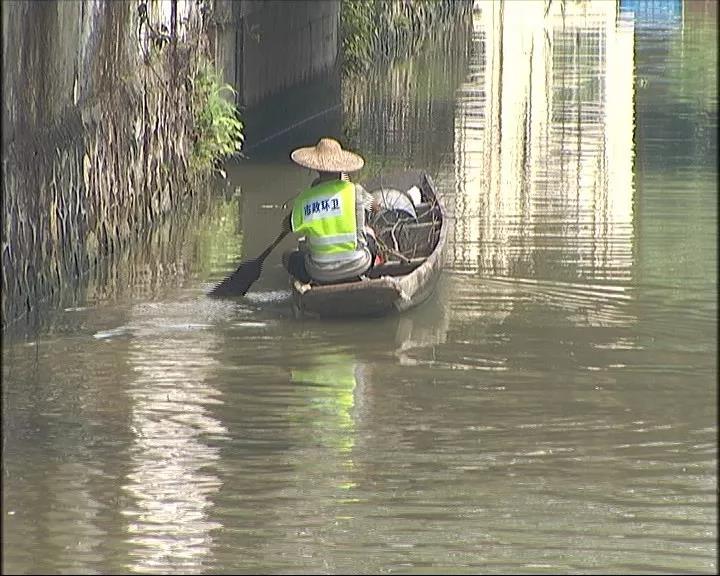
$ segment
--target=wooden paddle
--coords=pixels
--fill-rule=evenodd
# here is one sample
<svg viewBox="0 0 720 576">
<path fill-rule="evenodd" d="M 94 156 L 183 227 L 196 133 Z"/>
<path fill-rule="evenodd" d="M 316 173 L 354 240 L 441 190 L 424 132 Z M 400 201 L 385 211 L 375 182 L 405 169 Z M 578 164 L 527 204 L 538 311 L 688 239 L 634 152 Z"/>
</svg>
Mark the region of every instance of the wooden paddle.
<svg viewBox="0 0 720 576">
<path fill-rule="evenodd" d="M 209 292 L 209 296 L 224 296 L 245 295 L 251 286 L 260 276 L 262 269 L 262 265 L 265 259 L 290 231 L 289 229 L 284 229 L 272 243 L 258 257 L 242 262 L 238 268 Z"/>
</svg>

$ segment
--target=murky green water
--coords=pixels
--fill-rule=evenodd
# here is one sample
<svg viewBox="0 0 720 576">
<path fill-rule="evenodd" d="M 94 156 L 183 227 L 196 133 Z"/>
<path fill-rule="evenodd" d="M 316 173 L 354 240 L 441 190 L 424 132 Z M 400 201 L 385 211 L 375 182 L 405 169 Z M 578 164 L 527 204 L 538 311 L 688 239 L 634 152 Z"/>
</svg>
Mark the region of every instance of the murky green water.
<svg viewBox="0 0 720 576">
<path fill-rule="evenodd" d="M 260 154 L 231 169 L 227 192 L 204 215 L 170 224 L 91 282 L 80 302 L 41 321 L 36 335 L 3 343 L 3 573 L 716 573 L 717 567 L 717 17 L 714 3 L 631 3 L 556 4 L 546 16 L 543 3 L 486 5 L 474 18 L 471 38 L 440 42 L 411 60 L 343 85 L 339 133 L 368 159 L 367 175 L 405 165 L 429 167 L 452 213 L 448 263 L 435 298 L 409 314 L 375 321 L 326 322 L 293 320 L 278 249 L 246 299 L 211 301 L 203 293 L 243 256 L 256 255 L 277 235 L 283 203 L 313 177 L 290 164 L 286 152 Z"/>
</svg>

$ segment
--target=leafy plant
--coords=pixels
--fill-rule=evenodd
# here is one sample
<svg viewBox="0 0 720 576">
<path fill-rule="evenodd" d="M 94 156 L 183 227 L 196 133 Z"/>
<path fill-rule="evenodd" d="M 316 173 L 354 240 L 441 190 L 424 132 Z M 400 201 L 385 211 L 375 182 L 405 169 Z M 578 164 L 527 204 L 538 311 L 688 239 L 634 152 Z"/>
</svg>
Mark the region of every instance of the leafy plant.
<svg viewBox="0 0 720 576">
<path fill-rule="evenodd" d="M 194 144 L 190 162 L 191 170 L 203 171 L 213 168 L 219 171 L 219 164 L 224 159 L 240 152 L 244 138 L 242 121 L 233 102 L 226 98 L 225 93 L 233 97 L 236 92 L 230 85 L 222 83 L 217 71 L 207 62 L 200 69 L 193 83 L 193 107 L 195 111 Z"/>
</svg>

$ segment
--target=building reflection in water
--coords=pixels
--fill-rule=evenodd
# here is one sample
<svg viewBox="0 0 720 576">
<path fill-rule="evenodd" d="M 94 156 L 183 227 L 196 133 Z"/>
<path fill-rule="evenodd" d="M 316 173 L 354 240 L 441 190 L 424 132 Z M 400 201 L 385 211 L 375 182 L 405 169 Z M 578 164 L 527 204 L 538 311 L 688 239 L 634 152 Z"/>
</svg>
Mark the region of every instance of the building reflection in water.
<svg viewBox="0 0 720 576">
<path fill-rule="evenodd" d="M 624 283 L 631 279 L 633 231 L 633 179 L 634 33 L 632 20 L 618 13 L 616 2 L 480 2 L 475 5 L 470 73 L 458 93 L 458 108 L 455 121 L 456 196 L 453 208 L 457 218 L 447 266 L 460 272 L 481 272 L 488 277 L 534 279 L 543 277 L 543 269 L 561 267 L 573 280 Z"/>
<path fill-rule="evenodd" d="M 128 518 L 129 543 L 136 562 L 128 568 L 133 572 L 186 573 L 198 572 L 208 562 L 212 547 L 211 531 L 222 526 L 210 519 L 211 497 L 218 492 L 222 483 L 216 472 L 220 456 L 218 447 L 211 446 L 208 440 L 226 439 L 227 432 L 223 424 L 214 417 L 208 407 L 222 402 L 218 390 L 208 384 L 208 378 L 217 363 L 212 354 L 215 339 L 212 332 L 187 322 L 187 304 L 181 302 L 168 305 L 145 304 L 134 307 L 132 322 L 136 327 L 129 358 L 137 376 L 129 391 L 131 410 L 131 427 L 135 436 L 130 458 L 131 471 L 128 475 L 125 489 L 131 497 L 130 507 L 123 512 Z"/>
</svg>

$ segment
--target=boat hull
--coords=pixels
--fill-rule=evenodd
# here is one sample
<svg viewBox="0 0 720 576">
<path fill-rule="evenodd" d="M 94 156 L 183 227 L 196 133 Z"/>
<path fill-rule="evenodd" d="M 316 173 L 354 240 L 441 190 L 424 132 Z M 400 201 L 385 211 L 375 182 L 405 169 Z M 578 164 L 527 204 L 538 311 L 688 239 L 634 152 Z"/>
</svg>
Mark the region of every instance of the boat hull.
<svg viewBox="0 0 720 576">
<path fill-rule="evenodd" d="M 424 203 L 432 213 L 427 222 L 418 222 L 407 227 L 407 231 L 416 236 L 407 235 L 408 240 L 422 246 L 421 235 L 427 242 L 426 253 L 389 262 L 370 271 L 367 278 L 359 281 L 326 285 L 305 284 L 294 278 L 290 278 L 294 310 L 297 316 L 322 317 L 364 317 L 381 316 L 405 311 L 421 304 L 432 295 L 443 267 L 447 223 L 442 202 L 429 175 L 420 171 L 407 171 L 398 174 L 383 177 L 382 186 L 394 186 L 406 189 L 414 183 L 421 189 Z M 371 181 L 364 186 L 371 192 L 377 184 Z"/>
</svg>

